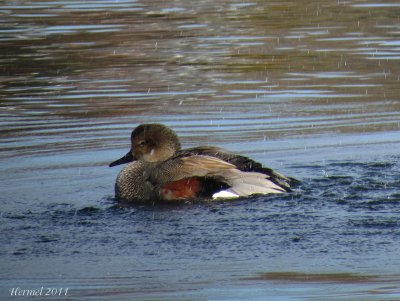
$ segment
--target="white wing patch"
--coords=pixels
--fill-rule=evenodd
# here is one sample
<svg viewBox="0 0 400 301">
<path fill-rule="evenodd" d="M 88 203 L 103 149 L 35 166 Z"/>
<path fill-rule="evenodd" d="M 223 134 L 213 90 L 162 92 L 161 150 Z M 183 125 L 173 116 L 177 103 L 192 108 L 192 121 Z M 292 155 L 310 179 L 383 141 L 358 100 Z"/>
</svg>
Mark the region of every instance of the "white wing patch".
<svg viewBox="0 0 400 301">
<path fill-rule="evenodd" d="M 229 172 L 224 174 L 227 179 L 228 177 L 228 182 L 231 187 L 229 189 L 230 192 L 238 195 L 239 196 L 248 196 L 254 194 L 259 194 L 282 193 L 286 191 L 281 187 L 269 180 L 267 175 L 261 173 L 255 172 L 245 172 L 235 169 L 230 169 Z"/>
<path fill-rule="evenodd" d="M 239 195 L 228 190 L 222 190 L 222 191 L 215 193 L 212 196 L 213 199 L 228 199 L 235 198 L 239 197 Z"/>
</svg>

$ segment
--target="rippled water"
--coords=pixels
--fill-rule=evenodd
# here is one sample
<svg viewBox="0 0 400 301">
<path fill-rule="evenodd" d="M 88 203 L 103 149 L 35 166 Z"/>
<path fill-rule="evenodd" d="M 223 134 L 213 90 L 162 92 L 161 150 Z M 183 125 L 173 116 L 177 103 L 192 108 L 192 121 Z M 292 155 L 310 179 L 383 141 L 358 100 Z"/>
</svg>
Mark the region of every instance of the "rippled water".
<svg viewBox="0 0 400 301">
<path fill-rule="evenodd" d="M 47 296 L 47 300 L 95 299 L 100 300 L 326 300 L 400 300 L 399 254 L 400 244 L 399 204 L 400 198 L 400 63 L 400 6 L 392 1 L 197 1 L 56 1 L 3 1 L 0 5 L 0 188 L 1 192 L 0 281 L 1 300 L 16 300 L 9 290 L 13 288 L 30 289 L 44 287 L 69 288 L 67 296 Z M 131 129 L 142 122 L 161 122 L 173 127 L 181 137 L 184 146 L 218 145 L 249 156 L 285 174 L 298 178 L 301 182 L 290 195 L 262 196 L 230 202 L 184 204 L 172 206 L 119 206 L 113 198 L 113 187 L 118 168 L 108 169 L 107 164 L 126 153 Z"/>
</svg>

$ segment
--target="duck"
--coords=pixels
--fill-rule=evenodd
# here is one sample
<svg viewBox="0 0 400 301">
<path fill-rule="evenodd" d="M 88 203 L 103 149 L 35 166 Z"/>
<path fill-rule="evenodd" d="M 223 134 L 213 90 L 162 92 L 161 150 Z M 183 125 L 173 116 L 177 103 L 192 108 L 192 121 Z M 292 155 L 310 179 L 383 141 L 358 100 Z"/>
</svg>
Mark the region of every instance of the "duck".
<svg viewBox="0 0 400 301">
<path fill-rule="evenodd" d="M 295 181 L 293 178 L 287 177 L 249 158 L 222 148 L 213 146 L 204 146 L 182 149 L 180 141 L 176 133 L 166 125 L 155 123 L 139 124 L 131 133 L 131 148 L 127 154 L 109 164 L 110 168 L 122 164 L 127 164 L 118 174 L 115 184 L 115 195 L 118 200 L 130 202 L 171 202 L 184 200 L 207 199 L 228 199 L 249 196 L 259 194 L 277 194 L 291 191 L 291 187 Z"/>
</svg>

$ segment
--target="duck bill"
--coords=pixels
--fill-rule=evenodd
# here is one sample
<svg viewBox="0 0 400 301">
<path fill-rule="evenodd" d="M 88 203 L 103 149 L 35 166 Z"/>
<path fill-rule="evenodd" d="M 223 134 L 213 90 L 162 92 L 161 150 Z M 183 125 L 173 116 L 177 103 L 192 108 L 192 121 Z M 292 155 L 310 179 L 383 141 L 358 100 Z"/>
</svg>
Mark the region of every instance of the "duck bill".
<svg viewBox="0 0 400 301">
<path fill-rule="evenodd" d="M 115 161 L 109 164 L 109 167 L 118 166 L 116 165 L 125 164 L 133 161 L 136 159 L 133 156 L 131 151 L 129 151 L 126 155 Z"/>
</svg>

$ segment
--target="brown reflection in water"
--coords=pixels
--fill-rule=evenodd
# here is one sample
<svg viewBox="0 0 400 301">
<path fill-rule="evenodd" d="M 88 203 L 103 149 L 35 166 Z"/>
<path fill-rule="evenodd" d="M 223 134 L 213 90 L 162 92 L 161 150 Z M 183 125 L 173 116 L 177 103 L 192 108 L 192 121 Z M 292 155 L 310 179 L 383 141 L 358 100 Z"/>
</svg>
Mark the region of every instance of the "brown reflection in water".
<svg viewBox="0 0 400 301">
<path fill-rule="evenodd" d="M 2 49 L 0 53 L 0 82 L 1 116 L 9 119 L 0 132 L 7 137 L 17 132 L 22 135 L 37 133 L 20 125 L 28 118 L 33 127 L 40 125 L 40 135 L 44 133 L 43 120 L 53 119 L 47 135 L 57 135 L 55 120 L 91 120 L 93 126 L 110 117 L 119 117 L 109 123 L 120 126 L 152 121 L 181 122 L 186 127 L 189 120 L 192 127 L 208 125 L 211 131 L 229 133 L 233 139 L 262 139 L 264 134 L 270 139 L 291 136 L 338 133 L 356 133 L 399 130 L 400 108 L 400 61 L 398 17 L 400 7 L 363 7 L 345 1 L 296 1 L 249 3 L 226 1 L 176 1 L 108 2 L 102 8 L 101 3 L 83 1 L 72 4 L 57 1 L 47 2 L 31 1 L 19 6 L 12 1 L 6 1 L 0 26 Z M 117 121 L 121 117 L 129 117 L 129 121 Z M 112 139 L 102 131 L 103 138 Z"/>
<path fill-rule="evenodd" d="M 349 273 L 312 273 L 290 272 L 269 272 L 267 273 L 261 273 L 257 276 L 253 277 L 243 278 L 243 280 L 261 280 L 287 282 L 328 282 L 351 283 L 358 283 L 379 282 L 384 280 L 375 275 L 365 275 Z"/>
</svg>

